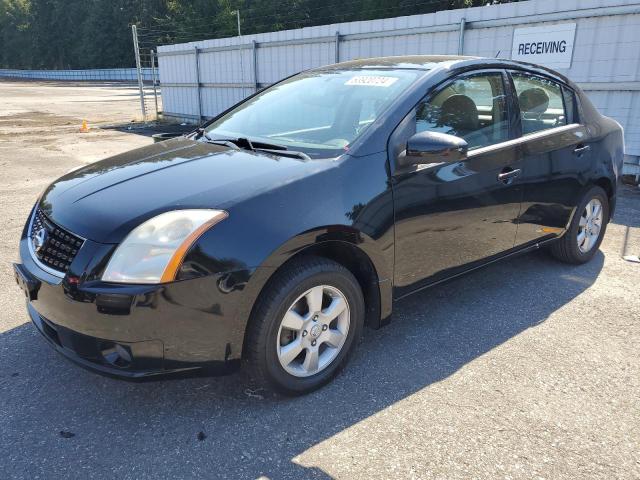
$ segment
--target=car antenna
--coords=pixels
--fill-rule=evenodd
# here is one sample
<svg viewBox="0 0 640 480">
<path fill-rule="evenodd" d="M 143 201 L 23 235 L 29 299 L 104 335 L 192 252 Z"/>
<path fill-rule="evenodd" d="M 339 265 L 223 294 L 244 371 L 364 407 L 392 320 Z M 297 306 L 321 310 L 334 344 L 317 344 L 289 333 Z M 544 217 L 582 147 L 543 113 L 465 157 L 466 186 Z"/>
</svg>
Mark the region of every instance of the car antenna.
<svg viewBox="0 0 640 480">
<path fill-rule="evenodd" d="M 499 50 L 496 54 L 494 58 L 498 58 L 501 52 L 501 50 Z"/>
</svg>

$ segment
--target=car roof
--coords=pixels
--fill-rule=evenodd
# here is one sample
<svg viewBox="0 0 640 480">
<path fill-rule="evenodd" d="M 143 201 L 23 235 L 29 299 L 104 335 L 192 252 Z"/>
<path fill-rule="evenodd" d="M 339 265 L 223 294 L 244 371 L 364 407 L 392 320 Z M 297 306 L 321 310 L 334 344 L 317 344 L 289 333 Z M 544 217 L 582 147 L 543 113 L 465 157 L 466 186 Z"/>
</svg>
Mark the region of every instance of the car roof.
<svg viewBox="0 0 640 480">
<path fill-rule="evenodd" d="M 358 69 L 402 69 L 421 70 L 426 74 L 440 69 L 449 70 L 483 68 L 490 68 L 517 69 L 550 76 L 562 81 L 576 89 L 576 85 L 565 76 L 549 68 L 525 62 L 515 61 L 510 59 L 454 55 L 408 55 L 404 56 L 396 56 L 365 58 L 352 60 L 312 69 L 312 71 L 320 71 Z"/>
<path fill-rule="evenodd" d="M 389 68 L 428 70 L 434 68 L 435 64 L 449 63 L 451 64 L 462 61 L 480 59 L 481 57 L 464 56 L 454 55 L 407 55 L 405 56 L 396 56 L 378 57 L 357 59 L 343 62 L 320 68 L 323 69 L 334 69 Z"/>
</svg>

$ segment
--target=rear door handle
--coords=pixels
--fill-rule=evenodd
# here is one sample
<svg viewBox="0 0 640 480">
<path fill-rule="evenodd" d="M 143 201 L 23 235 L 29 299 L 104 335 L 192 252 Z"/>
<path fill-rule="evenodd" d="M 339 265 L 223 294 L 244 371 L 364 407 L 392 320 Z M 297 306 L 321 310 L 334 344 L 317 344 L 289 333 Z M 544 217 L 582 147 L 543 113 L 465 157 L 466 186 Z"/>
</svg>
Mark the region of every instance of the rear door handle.
<svg viewBox="0 0 640 480">
<path fill-rule="evenodd" d="M 510 184 L 513 180 L 521 174 L 522 170 L 520 169 L 505 169 L 499 174 L 498 175 L 498 180 L 506 184 Z"/>
<path fill-rule="evenodd" d="M 588 145 L 579 145 L 573 150 L 574 154 L 579 155 L 580 155 L 590 150 L 592 148 Z"/>
</svg>

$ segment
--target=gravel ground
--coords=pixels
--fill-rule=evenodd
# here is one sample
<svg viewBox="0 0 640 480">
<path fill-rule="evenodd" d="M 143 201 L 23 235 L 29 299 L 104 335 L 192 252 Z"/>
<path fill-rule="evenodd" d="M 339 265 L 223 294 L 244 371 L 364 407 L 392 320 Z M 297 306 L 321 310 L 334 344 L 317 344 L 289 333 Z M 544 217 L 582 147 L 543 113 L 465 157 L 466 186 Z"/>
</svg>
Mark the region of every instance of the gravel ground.
<svg viewBox="0 0 640 480">
<path fill-rule="evenodd" d="M 398 304 L 392 325 L 379 331 L 369 330 L 348 368 L 330 385 L 313 394 L 297 399 L 276 398 L 254 390 L 243 373 L 228 376 L 134 384 L 104 378 L 75 367 L 50 349 L 28 322 L 23 298 L 11 275 L 10 262 L 17 260 L 17 242 L 30 207 L 46 184 L 76 165 L 149 143 L 149 138 L 111 130 L 77 133 L 83 117 L 91 124 L 130 120 L 136 113 L 135 89 L 125 86 L 0 82 L 0 201 L 0 258 L 0 470 L 2 478 L 314 478 L 442 478 L 459 479 L 482 478 L 640 478 L 640 265 L 624 261 L 622 255 L 640 255 L 640 190 L 626 187 L 621 195 L 619 208 L 600 251 L 589 265 L 573 267 L 555 263 L 543 251 L 511 259 L 416 295 Z"/>
</svg>

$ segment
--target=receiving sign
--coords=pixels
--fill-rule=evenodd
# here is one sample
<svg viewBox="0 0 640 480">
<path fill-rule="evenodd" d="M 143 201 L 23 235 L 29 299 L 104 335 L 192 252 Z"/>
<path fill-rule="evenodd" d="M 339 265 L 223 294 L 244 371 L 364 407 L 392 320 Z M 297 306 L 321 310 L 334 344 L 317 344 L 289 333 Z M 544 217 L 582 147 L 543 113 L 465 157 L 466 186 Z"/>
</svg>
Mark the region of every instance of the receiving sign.
<svg viewBox="0 0 640 480">
<path fill-rule="evenodd" d="M 512 60 L 524 61 L 543 65 L 552 68 L 566 69 L 571 66 L 576 27 L 575 23 L 560 24 L 536 27 L 521 28 L 515 29 L 513 39 Z"/>
</svg>

